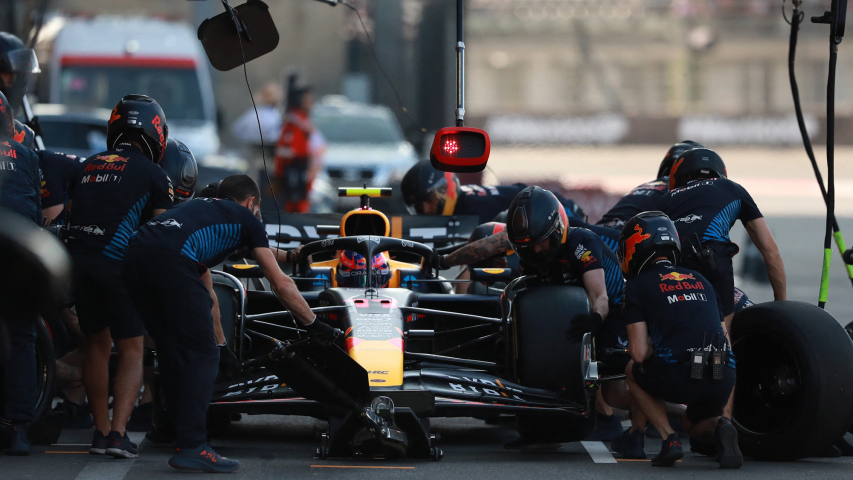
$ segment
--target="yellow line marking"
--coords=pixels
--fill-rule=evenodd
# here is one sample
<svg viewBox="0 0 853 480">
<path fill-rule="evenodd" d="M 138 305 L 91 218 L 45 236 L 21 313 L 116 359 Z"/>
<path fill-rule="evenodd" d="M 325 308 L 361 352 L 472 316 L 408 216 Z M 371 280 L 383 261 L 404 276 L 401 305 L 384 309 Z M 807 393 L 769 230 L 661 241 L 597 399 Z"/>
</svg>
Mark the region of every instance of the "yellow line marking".
<svg viewBox="0 0 853 480">
<path fill-rule="evenodd" d="M 337 465 L 310 465 L 311 468 L 339 468 L 362 469 L 399 469 L 414 470 L 416 467 L 406 467 L 384 466 L 359 466 Z"/>
<path fill-rule="evenodd" d="M 47 451 L 44 453 L 49 454 L 87 454 L 90 452 L 86 451 Z"/>
<path fill-rule="evenodd" d="M 616 461 L 619 462 L 651 462 L 651 459 L 625 459 L 617 458 Z M 676 462 L 681 464 L 682 460 L 678 460 Z"/>
</svg>

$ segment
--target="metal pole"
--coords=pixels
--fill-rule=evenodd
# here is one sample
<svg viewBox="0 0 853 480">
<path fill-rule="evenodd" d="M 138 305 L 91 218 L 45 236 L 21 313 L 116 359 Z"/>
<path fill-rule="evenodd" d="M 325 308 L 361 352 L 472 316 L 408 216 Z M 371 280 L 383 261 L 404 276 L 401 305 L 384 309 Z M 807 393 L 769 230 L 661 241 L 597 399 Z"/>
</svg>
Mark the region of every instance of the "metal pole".
<svg viewBox="0 0 853 480">
<path fill-rule="evenodd" d="M 456 97 L 457 101 L 456 114 L 456 126 L 460 127 L 464 126 L 465 105 L 464 98 L 464 91 L 465 87 L 464 76 L 464 52 L 465 48 L 463 36 L 463 0 L 457 0 L 457 42 L 456 46 L 457 68 L 457 93 Z"/>
</svg>

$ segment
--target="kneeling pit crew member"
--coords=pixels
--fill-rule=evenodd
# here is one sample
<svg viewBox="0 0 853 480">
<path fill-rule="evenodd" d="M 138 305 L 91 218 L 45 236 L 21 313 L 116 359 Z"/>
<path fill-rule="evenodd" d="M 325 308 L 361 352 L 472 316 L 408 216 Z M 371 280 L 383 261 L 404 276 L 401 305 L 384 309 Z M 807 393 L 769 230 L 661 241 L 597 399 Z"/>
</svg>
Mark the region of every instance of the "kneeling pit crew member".
<svg viewBox="0 0 853 480">
<path fill-rule="evenodd" d="M 507 226 L 506 230 L 471 243 L 448 255 L 437 257 L 438 267 L 444 269 L 463 264 L 474 264 L 513 249 L 521 260 L 520 270 L 526 274 L 536 274 L 545 281 L 582 286 L 589 296 L 592 313 L 574 316 L 567 332 L 567 339 L 579 343 L 587 331 L 596 334 L 597 348 L 621 348 L 628 341 L 624 323 L 618 319 L 622 304 L 622 292 L 624 281 L 617 257 L 594 232 L 581 228 L 571 228 L 562 205 L 552 193 L 539 187 L 526 187 L 513 200 L 507 213 Z M 620 382 L 608 382 L 602 393 L 607 404 L 622 408 L 630 407 L 630 399 Z"/>
<path fill-rule="evenodd" d="M 652 466 L 672 466 L 683 455 L 682 446 L 667 417 L 664 401 L 686 405 L 684 425 L 691 438 L 707 442 L 716 439 L 718 461 L 721 468 L 739 468 L 743 462 L 737 439 L 737 432 L 730 419 L 729 402 L 736 378 L 734 357 L 729 347 L 729 339 L 720 306 L 720 298 L 709 281 L 696 271 L 676 265 L 682 247 L 673 222 L 661 212 L 643 212 L 627 222 L 620 238 L 621 267 L 627 279 L 623 317 L 627 323 L 631 360 L 625 369 L 634 404 L 631 428 L 612 442 L 612 449 L 629 458 L 644 458 L 644 428 L 648 419 L 664 439 L 662 450 L 652 461 Z"/>
<path fill-rule="evenodd" d="M 402 179 L 401 190 L 405 204 L 411 214 L 432 214 L 448 216 L 455 215 L 478 215 L 480 224 L 492 221 L 498 214 L 507 209 L 513 198 L 528 185 L 520 184 L 497 186 L 461 185 L 457 176 L 453 173 L 440 171 L 431 166 L 430 161 L 421 161 L 411 168 Z M 558 197 L 568 215 L 583 218 L 584 213 L 572 200 Z"/>
<path fill-rule="evenodd" d="M 661 199 L 660 208 L 675 224 L 682 244 L 682 264 L 686 267 L 697 271 L 710 281 L 722 301 L 723 313 L 729 327 L 733 315 L 735 297 L 732 258 L 740 250 L 730 239 L 730 230 L 738 219 L 742 222 L 751 239 L 763 256 L 766 263 L 768 275 L 776 301 L 786 300 L 786 278 L 784 266 L 778 247 L 763 216 L 747 191 L 740 185 L 728 179 L 725 165 L 717 152 L 704 148 L 695 148 L 684 152 L 677 158 L 672 168 L 670 178 L 670 191 Z"/>
<path fill-rule="evenodd" d="M 655 180 L 637 186 L 619 200 L 596 224 L 602 226 L 621 229 L 625 222 L 641 212 L 657 210 L 659 201 L 669 190 L 669 173 L 675 160 L 682 152 L 694 148 L 703 148 L 702 144 L 689 140 L 685 140 L 673 145 L 665 155 L 661 163 Z"/>
<path fill-rule="evenodd" d="M 113 110 L 107 130 L 107 151 L 93 156 L 78 165 L 73 181 L 69 186 L 69 233 L 68 248 L 73 264 L 73 292 L 81 330 L 88 335 L 83 367 L 83 379 L 96 427 L 90 454 L 110 454 L 117 458 L 135 458 L 138 454 L 137 446 L 127 438 L 125 427 L 141 386 L 144 326 L 124 286 L 121 275 L 121 265 L 128 244 L 143 218 L 143 211 L 151 207 L 155 216 L 172 206 L 172 187 L 168 177 L 157 164 L 162 158 L 168 134 L 164 112 L 157 102 L 145 95 L 129 95 L 122 98 Z M 109 418 L 109 384 L 108 365 L 113 342 L 118 353 L 118 365 L 114 387 L 113 420 Z"/>
<path fill-rule="evenodd" d="M 224 199 L 199 198 L 181 204 L 141 227 L 128 250 L 124 264 L 124 279 L 149 333 L 156 343 L 167 409 L 175 426 L 177 450 L 168 463 L 175 468 L 201 470 L 209 472 L 230 472 L 238 469 L 241 463 L 219 456 L 206 442 L 206 416 L 217 374 L 220 352 L 215 343 L 212 314 L 213 301 L 199 274 L 199 264 L 214 265 L 220 263 L 235 249 L 248 246 L 281 302 L 312 336 L 334 339 L 339 331 L 317 320 L 291 279 L 282 273 L 271 251 L 264 227 L 255 215 L 259 208 L 260 193 L 257 184 L 248 175 L 236 174 L 226 178 L 220 183 L 218 195 Z"/>
</svg>

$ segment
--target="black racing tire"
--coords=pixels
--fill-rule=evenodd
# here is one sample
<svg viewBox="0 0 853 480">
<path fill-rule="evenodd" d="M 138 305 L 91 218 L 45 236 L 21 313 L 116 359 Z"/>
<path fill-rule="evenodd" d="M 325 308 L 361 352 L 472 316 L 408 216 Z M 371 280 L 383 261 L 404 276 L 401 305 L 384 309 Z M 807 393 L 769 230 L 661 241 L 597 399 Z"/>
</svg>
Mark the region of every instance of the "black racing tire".
<svg viewBox="0 0 853 480">
<path fill-rule="evenodd" d="M 512 304 L 513 330 L 516 345 L 517 381 L 523 386 L 561 392 L 561 396 L 583 405 L 595 405 L 585 387 L 581 363 L 581 344 L 568 341 L 564 335 L 574 315 L 590 312 L 588 296 L 583 288 L 563 285 L 537 285 L 518 292 Z M 597 418 L 591 406 L 588 417 L 568 417 L 557 419 L 549 416 L 519 415 L 517 422 L 519 434 L 525 439 L 546 442 L 568 442 L 581 440 L 594 430 Z"/>
<path fill-rule="evenodd" d="M 733 350 L 737 358 L 737 382 L 735 392 L 733 420 L 738 429 L 740 447 L 745 455 L 764 460 L 792 460 L 819 455 L 841 438 L 853 421 L 853 342 L 838 322 L 827 312 L 813 305 L 802 302 L 784 301 L 755 305 L 736 314 L 732 323 Z"/>
</svg>

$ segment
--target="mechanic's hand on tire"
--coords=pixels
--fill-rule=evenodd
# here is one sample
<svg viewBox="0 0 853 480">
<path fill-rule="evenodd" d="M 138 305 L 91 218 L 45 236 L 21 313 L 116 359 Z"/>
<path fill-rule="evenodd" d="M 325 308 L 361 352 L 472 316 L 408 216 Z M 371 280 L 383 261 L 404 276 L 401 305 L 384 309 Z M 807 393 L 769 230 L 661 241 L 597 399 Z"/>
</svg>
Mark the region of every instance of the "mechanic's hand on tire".
<svg viewBox="0 0 853 480">
<path fill-rule="evenodd" d="M 315 318 L 311 324 L 304 326 L 310 337 L 318 340 L 329 341 L 334 341 L 343 335 L 342 331 L 336 328 L 334 328 L 323 322 L 322 322 Z"/>
<path fill-rule="evenodd" d="M 220 374 L 229 377 L 238 371 L 240 367 L 240 363 L 233 351 L 229 348 L 227 344 L 223 344 L 218 346 L 220 354 L 219 365 Z"/>
<path fill-rule="evenodd" d="M 593 311 L 592 313 L 578 314 L 571 319 L 569 328 L 566 332 L 566 339 L 573 342 L 581 342 L 585 333 L 589 332 L 595 334 L 603 322 L 601 315 Z"/>
</svg>

